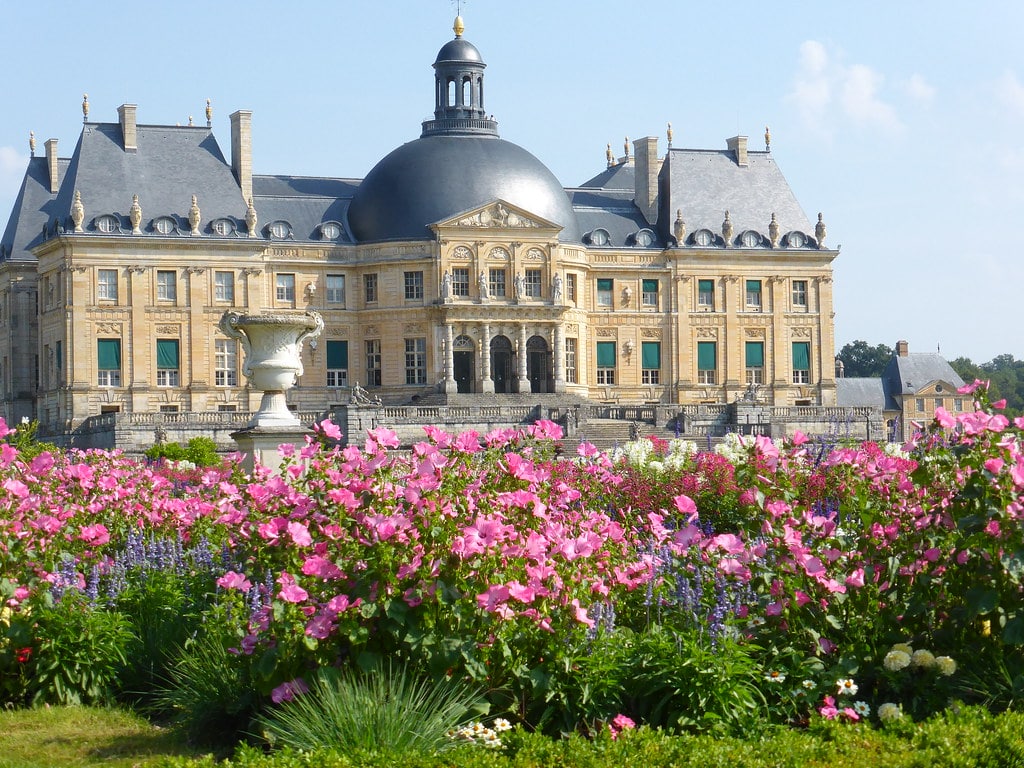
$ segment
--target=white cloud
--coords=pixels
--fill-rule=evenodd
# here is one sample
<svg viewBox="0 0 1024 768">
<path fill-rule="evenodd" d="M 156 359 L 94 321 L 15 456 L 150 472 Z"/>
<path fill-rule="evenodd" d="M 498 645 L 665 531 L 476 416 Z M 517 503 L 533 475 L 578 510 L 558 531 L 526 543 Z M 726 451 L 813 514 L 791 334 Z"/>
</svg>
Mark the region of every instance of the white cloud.
<svg viewBox="0 0 1024 768">
<path fill-rule="evenodd" d="M 997 97 L 1001 103 L 1019 116 L 1024 118 L 1024 86 L 1020 82 L 1014 72 L 1007 70 L 996 83 L 995 88 Z"/>
<path fill-rule="evenodd" d="M 879 99 L 878 92 L 884 80 L 883 76 L 865 65 L 853 65 L 844 71 L 841 102 L 847 115 L 860 123 L 874 125 L 890 131 L 900 130 L 902 125 L 893 107 Z"/>
<path fill-rule="evenodd" d="M 936 89 L 928 83 L 922 75 L 914 73 L 903 85 L 905 91 L 911 99 L 920 104 L 927 105 L 933 101 L 936 93 Z"/>
<path fill-rule="evenodd" d="M 826 73 L 828 68 L 828 54 L 824 46 L 816 41 L 806 41 L 800 45 L 800 62 L 793 89 L 790 98 L 796 105 L 805 123 L 815 127 L 820 127 L 827 107 L 831 99 L 831 84 Z"/>
</svg>

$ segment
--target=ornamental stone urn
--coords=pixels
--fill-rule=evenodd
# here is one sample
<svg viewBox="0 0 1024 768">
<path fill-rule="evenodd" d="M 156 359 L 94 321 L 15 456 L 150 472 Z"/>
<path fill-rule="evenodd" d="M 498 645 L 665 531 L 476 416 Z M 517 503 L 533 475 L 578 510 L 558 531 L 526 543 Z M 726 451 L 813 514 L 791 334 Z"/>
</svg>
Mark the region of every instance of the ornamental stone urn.
<svg viewBox="0 0 1024 768">
<path fill-rule="evenodd" d="M 284 443 L 302 445 L 309 432 L 287 407 L 286 393 L 303 373 L 301 354 L 303 343 L 320 335 L 324 327 L 323 319 L 318 313 L 310 311 L 290 313 L 240 314 L 228 311 L 222 317 L 218 326 L 228 336 L 241 342 L 244 354 L 242 371 L 253 388 L 263 391 L 260 407 L 245 429 L 231 434 L 246 456 L 245 467 L 252 472 L 257 462 L 276 471 L 281 462 L 278 446 Z"/>
</svg>

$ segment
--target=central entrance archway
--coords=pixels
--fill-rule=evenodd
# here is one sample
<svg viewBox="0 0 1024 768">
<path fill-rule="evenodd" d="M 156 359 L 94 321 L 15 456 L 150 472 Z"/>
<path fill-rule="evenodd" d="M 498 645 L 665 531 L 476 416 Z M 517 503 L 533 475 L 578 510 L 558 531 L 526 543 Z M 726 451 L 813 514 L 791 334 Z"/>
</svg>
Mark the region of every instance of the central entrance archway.
<svg viewBox="0 0 1024 768">
<path fill-rule="evenodd" d="M 530 393 L 549 393 L 554 391 L 551 360 L 551 356 L 547 341 L 543 336 L 535 335 L 530 338 L 527 343 L 527 376 L 530 382 Z"/>
<path fill-rule="evenodd" d="M 472 339 L 464 335 L 460 335 L 453 342 L 453 373 L 457 386 L 457 393 L 472 393 L 474 384 L 474 370 L 475 348 Z"/>
<path fill-rule="evenodd" d="M 494 383 L 494 390 L 496 394 L 513 392 L 514 376 L 514 353 L 512 343 L 507 337 L 500 335 L 492 338 L 490 343 L 491 349 L 491 377 Z"/>
</svg>

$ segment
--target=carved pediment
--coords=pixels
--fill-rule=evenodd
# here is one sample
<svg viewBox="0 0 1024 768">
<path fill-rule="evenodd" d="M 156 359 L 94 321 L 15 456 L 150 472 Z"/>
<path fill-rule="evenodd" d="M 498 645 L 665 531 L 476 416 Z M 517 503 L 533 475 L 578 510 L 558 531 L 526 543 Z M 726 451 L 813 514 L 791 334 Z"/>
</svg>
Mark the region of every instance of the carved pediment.
<svg viewBox="0 0 1024 768">
<path fill-rule="evenodd" d="M 443 228 L 525 229 L 546 230 L 560 230 L 561 226 L 499 199 L 486 205 L 459 214 L 449 219 L 438 222 L 431 227 L 436 231 Z"/>
</svg>

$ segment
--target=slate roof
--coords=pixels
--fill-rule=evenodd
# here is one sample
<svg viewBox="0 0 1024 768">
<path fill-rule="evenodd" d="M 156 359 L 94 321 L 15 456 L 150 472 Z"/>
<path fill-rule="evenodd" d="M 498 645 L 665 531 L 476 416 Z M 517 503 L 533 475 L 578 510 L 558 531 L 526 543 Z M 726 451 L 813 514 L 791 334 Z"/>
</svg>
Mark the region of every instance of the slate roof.
<svg viewBox="0 0 1024 768">
<path fill-rule="evenodd" d="M 887 389 L 891 394 L 912 395 L 920 391 L 933 382 L 941 382 L 958 388 L 964 385 L 964 381 L 941 355 L 934 353 L 908 353 L 905 357 L 894 353 L 883 375 L 886 380 Z"/>
<path fill-rule="evenodd" d="M 28 250 L 44 240 L 43 228 L 57 217 L 55 197 L 49 190 L 49 176 L 48 163 L 46 157 L 33 157 L 29 161 L 24 178 L 0 244 L 4 258 L 13 261 L 36 261 Z M 64 179 L 69 163 L 65 158 L 58 161 L 58 179 Z"/>
<path fill-rule="evenodd" d="M 613 190 L 627 190 L 632 193 L 635 188 L 635 166 L 633 162 L 620 162 L 607 168 L 596 176 L 578 186 L 585 188 L 597 188 Z"/>
<path fill-rule="evenodd" d="M 351 198 L 359 184 L 359 180 L 292 176 L 253 176 L 254 206 L 259 217 L 259 227 L 262 233 L 263 227 L 275 221 L 285 221 L 291 226 L 294 240 L 320 240 L 319 225 L 332 220 L 347 230 L 342 242 L 352 242 L 353 238 L 346 228 L 347 211 Z"/>
<path fill-rule="evenodd" d="M 632 239 L 640 229 L 650 229 L 656 236 L 655 242 L 649 247 L 663 248 L 664 244 L 655 227 L 648 224 L 639 208 L 634 204 L 634 192 L 632 188 L 627 190 L 580 188 L 569 191 L 571 203 L 585 241 L 589 239 L 587 235 L 597 228 L 605 229 L 609 235 L 608 247 L 621 247 L 634 245 Z"/>
<path fill-rule="evenodd" d="M 844 407 L 877 407 L 884 410 L 889 409 L 882 378 L 858 377 L 840 378 L 836 380 L 836 387 L 837 405 Z"/>
</svg>

